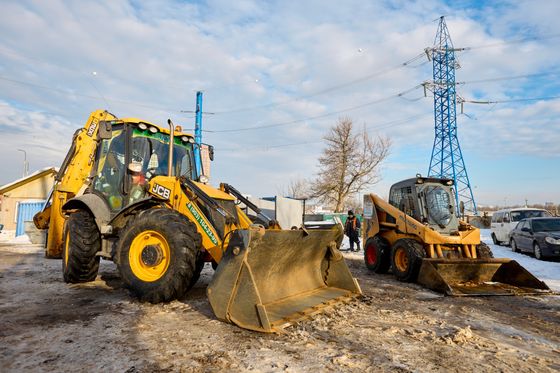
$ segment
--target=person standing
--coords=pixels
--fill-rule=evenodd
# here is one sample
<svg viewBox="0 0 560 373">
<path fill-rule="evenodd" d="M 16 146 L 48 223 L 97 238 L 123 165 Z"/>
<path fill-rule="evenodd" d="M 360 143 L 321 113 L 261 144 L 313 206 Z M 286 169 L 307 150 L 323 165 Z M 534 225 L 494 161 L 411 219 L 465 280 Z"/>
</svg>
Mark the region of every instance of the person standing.
<svg viewBox="0 0 560 373">
<path fill-rule="evenodd" d="M 353 251 L 354 243 L 358 244 L 357 245 L 357 249 L 355 251 L 360 251 L 360 244 L 359 235 L 360 223 L 358 219 L 354 215 L 353 211 L 349 209 L 348 213 L 348 217 L 345 224 L 345 233 L 349 238 L 350 247 L 349 251 Z"/>
</svg>

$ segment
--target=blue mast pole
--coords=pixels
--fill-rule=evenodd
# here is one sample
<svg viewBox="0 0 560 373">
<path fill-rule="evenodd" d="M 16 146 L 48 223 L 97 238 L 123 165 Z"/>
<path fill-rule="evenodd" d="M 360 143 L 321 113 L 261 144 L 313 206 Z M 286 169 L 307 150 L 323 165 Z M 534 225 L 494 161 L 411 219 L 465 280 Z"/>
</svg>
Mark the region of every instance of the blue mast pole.
<svg viewBox="0 0 560 373">
<path fill-rule="evenodd" d="M 195 150 L 194 152 L 195 164 L 197 172 L 197 176 L 201 177 L 200 176 L 202 173 L 201 148 L 202 142 L 202 104 L 203 94 L 201 91 L 197 91 L 196 96 L 195 126 Z"/>
</svg>

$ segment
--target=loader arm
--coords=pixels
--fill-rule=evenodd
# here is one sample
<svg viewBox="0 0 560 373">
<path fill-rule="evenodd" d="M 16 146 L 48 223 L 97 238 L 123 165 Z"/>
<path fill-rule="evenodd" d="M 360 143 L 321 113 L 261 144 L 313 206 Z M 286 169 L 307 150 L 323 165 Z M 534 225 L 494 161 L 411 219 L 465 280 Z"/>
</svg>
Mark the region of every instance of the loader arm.
<svg viewBox="0 0 560 373">
<path fill-rule="evenodd" d="M 95 161 L 95 155 L 99 140 L 111 129 L 107 125 L 107 121 L 118 119 L 107 111 L 99 110 L 92 113 L 83 127 L 74 133 L 72 144 L 55 178 L 55 182 L 49 199 L 42 210 L 34 216 L 34 223 L 38 229 L 48 229 L 48 237 L 46 247 L 46 257 L 60 258 L 62 252 L 63 230 L 65 217 L 61 208 L 68 200 L 82 194 L 89 184 Z"/>
</svg>

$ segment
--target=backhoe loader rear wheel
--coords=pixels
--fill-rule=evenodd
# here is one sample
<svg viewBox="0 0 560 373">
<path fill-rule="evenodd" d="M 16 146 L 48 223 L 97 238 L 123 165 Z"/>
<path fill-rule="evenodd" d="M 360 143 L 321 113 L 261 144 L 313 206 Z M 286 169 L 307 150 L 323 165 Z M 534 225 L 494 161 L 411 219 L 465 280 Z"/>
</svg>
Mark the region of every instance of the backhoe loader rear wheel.
<svg viewBox="0 0 560 373">
<path fill-rule="evenodd" d="M 372 271 L 376 273 L 386 273 L 389 269 L 391 264 L 390 253 L 390 245 L 383 237 L 375 236 L 368 239 L 365 244 L 364 256 L 364 260 L 367 268 Z"/>
<path fill-rule="evenodd" d="M 122 234 L 118 249 L 118 258 L 119 270 L 122 280 L 132 292 L 136 296 L 142 301 L 147 301 L 153 303 L 166 302 L 183 296 L 194 284 L 198 278 L 202 269 L 200 249 L 201 238 L 194 224 L 179 213 L 173 210 L 165 208 L 156 208 L 144 211 L 130 221 Z"/>
<path fill-rule="evenodd" d="M 396 241 L 391 250 L 391 264 L 393 273 L 399 281 L 412 282 L 416 281 L 422 260 L 426 256 L 422 244 L 412 239 L 401 239 Z"/>
<path fill-rule="evenodd" d="M 489 246 L 482 242 L 480 244 L 476 246 L 477 256 L 477 258 L 481 259 L 485 259 L 492 258 L 494 257 L 492 252 Z"/>
<path fill-rule="evenodd" d="M 93 217 L 88 211 L 82 210 L 70 214 L 66 222 L 64 231 L 63 256 L 62 265 L 64 281 L 68 283 L 78 283 L 94 281 L 97 275 L 99 267 L 99 257 L 95 254 L 101 250 L 101 240 L 100 233 Z"/>
</svg>

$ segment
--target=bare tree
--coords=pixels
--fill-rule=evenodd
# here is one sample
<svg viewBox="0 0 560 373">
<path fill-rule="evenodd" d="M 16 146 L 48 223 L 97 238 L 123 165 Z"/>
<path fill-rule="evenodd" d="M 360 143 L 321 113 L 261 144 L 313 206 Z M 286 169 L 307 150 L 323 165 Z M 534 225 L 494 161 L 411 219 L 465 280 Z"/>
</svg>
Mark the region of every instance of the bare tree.
<svg viewBox="0 0 560 373">
<path fill-rule="evenodd" d="M 305 199 L 309 198 L 310 192 L 310 181 L 305 179 L 299 178 L 296 179 L 291 179 L 287 185 L 283 185 L 277 189 L 278 194 L 287 197 L 297 199 Z"/>
<path fill-rule="evenodd" d="M 391 143 L 389 138 L 379 136 L 375 139 L 370 138 L 365 129 L 359 133 L 353 133 L 353 121 L 348 118 L 341 118 L 324 138 L 327 145 L 318 161 L 320 170 L 315 181 L 311 187 L 312 196 L 325 203 L 333 204 L 335 212 L 342 212 L 349 197 L 358 193 L 368 186 L 374 184 L 380 180 L 379 167 L 383 160 L 388 156 Z"/>
<path fill-rule="evenodd" d="M 309 194 L 309 182 L 304 179 L 294 179 L 296 180 L 291 180 L 288 186 L 288 192 L 287 196 L 292 198 L 299 199 L 308 198 Z"/>
</svg>

